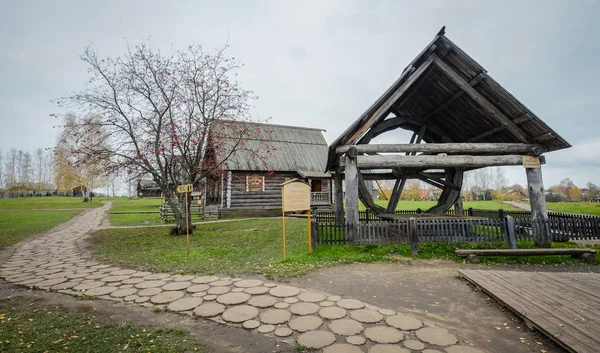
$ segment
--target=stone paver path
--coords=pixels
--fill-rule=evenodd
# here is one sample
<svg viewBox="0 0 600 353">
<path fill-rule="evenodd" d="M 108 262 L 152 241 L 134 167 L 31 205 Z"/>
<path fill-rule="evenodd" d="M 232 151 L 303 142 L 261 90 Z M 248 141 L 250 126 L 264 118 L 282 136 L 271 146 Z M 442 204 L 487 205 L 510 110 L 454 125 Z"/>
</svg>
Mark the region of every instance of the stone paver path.
<svg viewBox="0 0 600 353">
<path fill-rule="evenodd" d="M 199 318 L 258 332 L 288 343 L 326 352 L 360 352 L 375 353 L 398 352 L 484 352 L 473 347 L 461 346 L 457 337 L 453 333 L 411 316 L 373 306 L 358 300 L 261 280 L 211 276 L 187 276 L 145 272 L 119 268 L 97 262 L 83 256 L 76 244 L 76 240 L 92 230 L 98 229 L 110 204 L 101 208 L 89 210 L 78 216 L 68 226 L 21 245 L 0 269 L 0 276 L 10 282 L 36 289 L 54 291 L 66 294 L 80 296 L 84 295 L 177 312 L 182 312 Z"/>
</svg>

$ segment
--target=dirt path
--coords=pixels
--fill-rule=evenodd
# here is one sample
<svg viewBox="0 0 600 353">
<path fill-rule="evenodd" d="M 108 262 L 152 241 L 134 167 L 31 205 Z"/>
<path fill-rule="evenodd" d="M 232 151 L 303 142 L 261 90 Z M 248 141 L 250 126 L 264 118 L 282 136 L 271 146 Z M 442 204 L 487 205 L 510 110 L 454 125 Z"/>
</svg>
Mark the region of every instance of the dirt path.
<svg viewBox="0 0 600 353">
<path fill-rule="evenodd" d="M 531 211 L 531 208 L 529 204 L 516 201 L 502 201 L 504 202 L 525 211 Z"/>
<path fill-rule="evenodd" d="M 205 327 L 218 327 L 217 333 L 235 336 L 236 342 L 245 337 L 239 345 L 244 352 L 289 352 L 298 345 L 328 353 L 389 352 L 410 352 L 407 348 L 435 353 L 444 350 L 448 353 L 480 353 L 485 351 L 469 346 L 462 338 L 437 325 L 434 320 L 422 320 L 416 317 L 405 315 L 406 310 L 383 309 L 357 299 L 330 294 L 324 291 L 303 289 L 309 281 L 297 287 L 255 278 L 237 278 L 210 276 L 184 276 L 124 269 L 101 264 L 86 256 L 77 245 L 77 241 L 93 230 L 98 229 L 110 204 L 106 203 L 102 208 L 85 211 L 65 224 L 17 246 L 0 268 L 0 276 L 12 284 L 64 294 L 65 304 L 75 296 L 96 297 L 107 301 L 93 301 L 107 311 L 111 311 L 110 305 L 117 305 L 116 313 L 122 309 L 125 317 L 134 316 L 142 320 L 153 314 L 153 309 L 158 308 L 168 313 L 156 314 L 156 317 L 172 318 L 183 325 L 195 323 Z M 202 329 L 198 334 L 201 341 L 212 336 Z M 215 343 L 227 346 L 229 338 Z M 182 319 L 175 313 L 186 314 L 186 320 Z"/>
</svg>

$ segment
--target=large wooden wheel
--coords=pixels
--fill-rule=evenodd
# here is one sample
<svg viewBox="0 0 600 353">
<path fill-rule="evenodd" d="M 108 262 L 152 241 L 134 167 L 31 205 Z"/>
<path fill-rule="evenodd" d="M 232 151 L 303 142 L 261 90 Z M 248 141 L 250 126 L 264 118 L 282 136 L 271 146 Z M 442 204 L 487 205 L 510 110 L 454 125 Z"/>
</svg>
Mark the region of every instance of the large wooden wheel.
<svg viewBox="0 0 600 353">
<path fill-rule="evenodd" d="M 398 168 L 393 170 L 393 174 L 396 178 L 393 190 L 387 208 L 381 207 L 375 203 L 365 183 L 363 174 L 359 171 L 358 176 L 359 198 L 367 208 L 377 214 L 394 214 L 401 195 L 408 179 L 418 179 L 426 183 L 442 189 L 437 205 L 425 211 L 425 213 L 436 214 L 443 214 L 451 208 L 460 196 L 463 180 L 463 167 L 445 168 L 443 172 L 432 173 L 425 169 L 413 168 Z M 418 125 L 410 119 L 399 117 L 393 117 L 385 120 L 372 129 L 360 140 L 357 144 L 367 144 L 374 138 L 384 133 L 400 128 L 412 130 L 413 134 L 410 143 L 433 142 L 450 142 L 449 137 L 439 130 L 433 129 L 425 125 Z"/>
</svg>

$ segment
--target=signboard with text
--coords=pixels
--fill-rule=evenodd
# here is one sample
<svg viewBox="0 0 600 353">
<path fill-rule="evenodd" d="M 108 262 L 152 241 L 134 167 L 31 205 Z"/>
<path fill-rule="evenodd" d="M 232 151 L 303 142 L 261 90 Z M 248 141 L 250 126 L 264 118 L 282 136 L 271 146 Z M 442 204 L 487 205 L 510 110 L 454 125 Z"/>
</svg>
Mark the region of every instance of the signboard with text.
<svg viewBox="0 0 600 353">
<path fill-rule="evenodd" d="M 264 191 L 264 177 L 259 175 L 251 175 L 247 176 L 247 191 Z"/>
<path fill-rule="evenodd" d="M 540 159 L 539 157 L 529 156 L 522 156 L 523 166 L 525 168 L 541 168 L 541 164 Z"/>
<path fill-rule="evenodd" d="M 192 192 L 193 190 L 193 184 L 186 184 L 184 185 L 179 185 L 177 188 L 177 192 L 180 193 L 185 193 Z"/>
<path fill-rule="evenodd" d="M 310 210 L 311 192 L 310 193 L 311 188 L 309 184 L 303 182 L 298 180 L 293 180 L 287 182 L 283 184 L 282 196 L 283 208 L 283 212 L 294 211 L 303 211 Z"/>
</svg>

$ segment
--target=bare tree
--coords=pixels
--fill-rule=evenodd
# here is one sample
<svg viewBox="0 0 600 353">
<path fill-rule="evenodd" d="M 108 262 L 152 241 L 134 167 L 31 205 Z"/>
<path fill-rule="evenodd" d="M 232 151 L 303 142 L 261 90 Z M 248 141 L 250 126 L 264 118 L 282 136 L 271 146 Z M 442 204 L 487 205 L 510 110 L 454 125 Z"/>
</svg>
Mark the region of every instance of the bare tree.
<svg viewBox="0 0 600 353">
<path fill-rule="evenodd" d="M 4 155 L 1 149 L 0 152 L 0 191 L 3 190 L 4 190 Z M 0 196 L 1 198 L 1 194 Z"/>
<path fill-rule="evenodd" d="M 17 160 L 18 154 L 17 150 L 13 148 L 6 156 L 5 169 L 5 184 L 6 190 L 16 185 L 17 181 Z"/>
<path fill-rule="evenodd" d="M 259 156 L 262 152 L 254 146 L 244 146 L 244 141 L 251 132 L 248 124 L 240 124 L 235 128 L 222 128 L 225 121 L 250 121 L 253 96 L 251 92 L 242 88 L 235 78 L 241 65 L 237 60 L 226 56 L 223 49 L 210 53 L 204 52 L 200 46 L 190 46 L 186 51 L 172 51 L 165 54 L 146 43 L 128 48 L 124 56 L 116 58 L 100 58 L 90 47 L 85 50 L 80 58 L 87 64 L 90 78 L 84 90 L 79 93 L 59 100 L 59 105 L 78 110 L 75 123 L 86 136 L 97 133 L 105 138 L 105 142 L 99 145 L 86 144 L 83 148 L 73 151 L 78 161 L 103 160 L 106 164 L 106 173 L 124 169 L 130 178 L 136 175 L 147 175 L 157 183 L 174 213 L 177 226 L 174 233 L 181 234 L 191 222 L 191 216 L 186 221 L 182 197 L 175 192 L 178 184 L 196 184 L 204 178 L 220 171 L 222 164 L 238 149 L 249 148 Z M 91 127 L 84 119 L 94 117 Z"/>
</svg>

